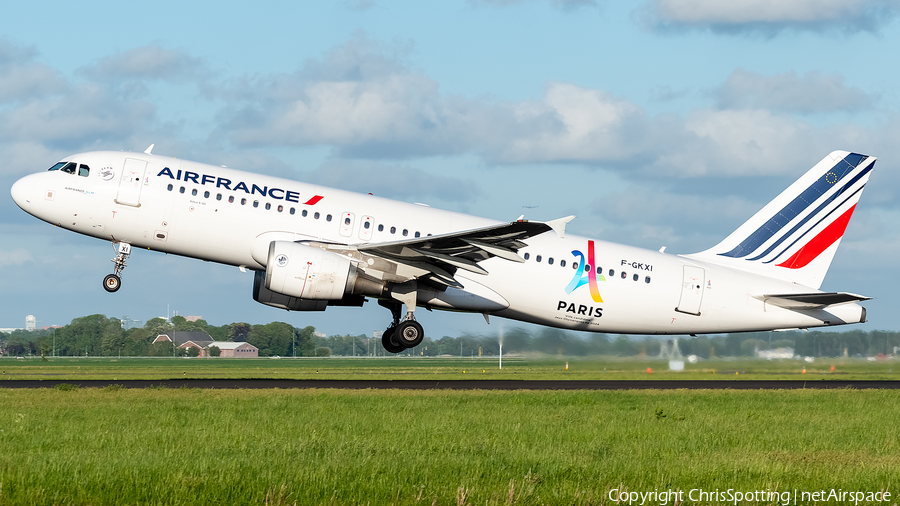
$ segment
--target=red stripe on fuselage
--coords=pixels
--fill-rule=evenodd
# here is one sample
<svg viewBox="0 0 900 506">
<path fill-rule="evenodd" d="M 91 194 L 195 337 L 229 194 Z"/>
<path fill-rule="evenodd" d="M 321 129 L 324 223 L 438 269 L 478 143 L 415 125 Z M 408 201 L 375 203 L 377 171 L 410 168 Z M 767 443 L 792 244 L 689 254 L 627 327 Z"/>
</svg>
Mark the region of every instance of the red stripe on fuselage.
<svg viewBox="0 0 900 506">
<path fill-rule="evenodd" d="M 823 230 L 787 260 L 777 266 L 793 269 L 803 268 L 816 258 L 824 251 L 842 237 L 849 221 L 855 208 L 854 205 Z"/>
<path fill-rule="evenodd" d="M 314 205 L 320 201 L 323 197 L 324 196 L 316 195 L 304 203 L 304 205 Z"/>
</svg>

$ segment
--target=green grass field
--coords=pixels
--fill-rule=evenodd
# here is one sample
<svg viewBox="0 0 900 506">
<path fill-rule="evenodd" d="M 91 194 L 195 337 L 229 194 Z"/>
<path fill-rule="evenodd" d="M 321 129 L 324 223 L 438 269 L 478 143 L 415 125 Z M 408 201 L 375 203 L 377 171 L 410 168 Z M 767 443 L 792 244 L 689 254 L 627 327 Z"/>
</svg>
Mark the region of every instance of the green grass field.
<svg viewBox="0 0 900 506">
<path fill-rule="evenodd" d="M 616 488 L 636 492 L 671 489 L 802 491 L 825 489 L 890 491 L 896 498 L 900 465 L 900 391 L 577 391 L 555 392 L 280 390 L 114 389 L 0 389 L 0 505 L 87 504 L 256 504 L 397 505 L 610 504 L 609 491 Z"/>
<path fill-rule="evenodd" d="M 33 357 L 21 360 L 10 358 L 0 359 L 0 382 L 5 379 L 90 379 L 113 380 L 142 379 L 209 378 L 363 379 L 566 379 L 589 380 L 616 379 L 787 379 L 821 380 L 834 379 L 900 379 L 900 365 L 893 362 L 869 362 L 864 359 L 817 359 L 813 364 L 800 361 L 731 360 L 725 359 L 686 364 L 683 372 L 669 372 L 667 362 L 648 359 L 601 357 L 577 358 L 533 358 L 511 357 L 504 358 L 502 371 L 498 367 L 498 358 L 461 358 L 451 357 L 429 358 L 396 357 L 382 358 L 272 358 L 249 359 L 165 358 L 50 358 L 46 361 Z"/>
</svg>

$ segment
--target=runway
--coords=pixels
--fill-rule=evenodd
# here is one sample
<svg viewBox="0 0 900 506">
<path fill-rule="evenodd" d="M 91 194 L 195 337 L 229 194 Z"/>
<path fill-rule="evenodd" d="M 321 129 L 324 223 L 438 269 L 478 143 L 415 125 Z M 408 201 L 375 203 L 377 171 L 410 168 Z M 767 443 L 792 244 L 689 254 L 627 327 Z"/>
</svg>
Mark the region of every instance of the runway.
<svg viewBox="0 0 900 506">
<path fill-rule="evenodd" d="M 280 379 L 170 379 L 166 380 L 0 380 L 0 388 L 20 389 L 27 388 L 53 388 L 61 384 L 77 385 L 83 388 L 101 388 L 111 385 L 119 385 L 128 389 L 149 388 L 248 389 L 348 389 L 457 390 L 638 390 L 659 389 L 664 390 L 689 389 L 744 390 L 804 389 L 900 389 L 900 381 L 880 380 L 443 380 L 302 380 Z"/>
</svg>

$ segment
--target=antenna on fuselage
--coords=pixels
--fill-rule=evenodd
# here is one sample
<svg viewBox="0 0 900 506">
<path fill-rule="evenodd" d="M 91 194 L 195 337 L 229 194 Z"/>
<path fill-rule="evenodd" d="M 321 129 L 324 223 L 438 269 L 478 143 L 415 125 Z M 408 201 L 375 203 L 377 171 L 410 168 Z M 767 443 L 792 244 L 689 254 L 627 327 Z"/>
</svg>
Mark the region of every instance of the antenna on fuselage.
<svg viewBox="0 0 900 506">
<path fill-rule="evenodd" d="M 146 154 L 151 154 L 153 147 L 154 149 L 155 144 L 151 144 L 144 152 Z"/>
</svg>

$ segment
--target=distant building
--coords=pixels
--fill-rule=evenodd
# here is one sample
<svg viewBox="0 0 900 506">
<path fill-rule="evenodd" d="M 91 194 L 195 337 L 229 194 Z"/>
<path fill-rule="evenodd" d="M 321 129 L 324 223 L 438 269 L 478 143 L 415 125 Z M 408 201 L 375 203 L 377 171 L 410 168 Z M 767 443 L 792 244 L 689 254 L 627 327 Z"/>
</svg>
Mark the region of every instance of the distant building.
<svg viewBox="0 0 900 506">
<path fill-rule="evenodd" d="M 202 316 L 196 315 L 198 316 L 184 316 L 185 320 L 189 321 L 190 322 L 195 322 L 202 319 Z"/>
<path fill-rule="evenodd" d="M 208 356 L 208 351 L 209 347 L 214 346 L 218 347 L 220 351 L 220 357 L 229 358 L 258 358 L 258 348 L 246 342 L 223 342 L 215 341 L 206 346 L 204 356 Z"/>
<path fill-rule="evenodd" d="M 152 344 L 163 342 L 172 342 L 178 349 L 197 348 L 202 356 L 204 350 L 213 340 L 211 336 L 205 332 L 201 331 L 171 331 L 166 333 L 157 335 Z"/>
<path fill-rule="evenodd" d="M 31 315 L 27 315 L 25 321 L 25 330 L 28 331 L 34 331 L 36 328 L 36 320 L 35 316 Z"/>
<path fill-rule="evenodd" d="M 789 359 L 793 358 L 794 354 L 794 348 L 779 348 L 772 350 L 757 350 L 757 358 L 770 359 Z"/>
</svg>

